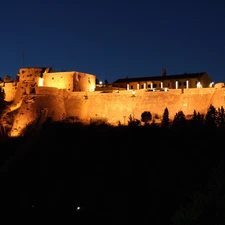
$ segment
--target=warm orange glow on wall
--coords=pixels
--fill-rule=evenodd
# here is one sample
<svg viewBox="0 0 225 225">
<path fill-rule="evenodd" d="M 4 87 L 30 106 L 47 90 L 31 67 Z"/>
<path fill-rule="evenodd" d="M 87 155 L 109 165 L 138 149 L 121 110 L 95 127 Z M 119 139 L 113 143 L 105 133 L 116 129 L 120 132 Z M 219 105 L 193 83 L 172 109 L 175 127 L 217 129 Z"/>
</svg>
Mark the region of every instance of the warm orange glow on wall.
<svg viewBox="0 0 225 225">
<path fill-rule="evenodd" d="M 94 92 L 95 90 L 95 86 L 93 84 L 92 87 L 90 89 L 91 92 Z"/>
<path fill-rule="evenodd" d="M 21 136 L 20 132 L 16 130 L 13 130 L 13 132 L 12 130 L 10 134 L 9 132 L 9 136 L 12 137 L 17 137 Z"/>
<path fill-rule="evenodd" d="M 23 128 L 24 130 L 27 124 L 28 118 L 26 117 L 20 117 L 20 120 L 15 121 L 13 128 L 9 134 L 11 137 L 15 137 L 22 136 Z"/>
<path fill-rule="evenodd" d="M 38 86 L 43 86 L 44 80 L 45 79 L 40 77 L 38 81 Z"/>
</svg>

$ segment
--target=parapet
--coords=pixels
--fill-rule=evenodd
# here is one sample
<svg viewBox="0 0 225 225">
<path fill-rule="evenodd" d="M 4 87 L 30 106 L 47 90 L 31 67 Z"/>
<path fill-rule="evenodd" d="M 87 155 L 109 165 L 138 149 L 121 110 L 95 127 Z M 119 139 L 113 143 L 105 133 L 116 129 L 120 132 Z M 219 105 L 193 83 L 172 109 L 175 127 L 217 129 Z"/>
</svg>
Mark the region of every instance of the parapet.
<svg viewBox="0 0 225 225">
<path fill-rule="evenodd" d="M 35 93 L 38 95 L 58 95 L 59 91 L 59 89 L 54 87 L 35 87 Z"/>
<path fill-rule="evenodd" d="M 223 88 L 225 86 L 223 82 L 219 82 L 221 83 L 216 83 L 214 86 L 214 88 Z"/>
<path fill-rule="evenodd" d="M 41 67 L 33 67 L 29 68 L 22 68 L 20 69 L 18 74 L 20 82 L 22 81 L 29 82 L 36 82 L 38 78 L 43 76 L 43 73 L 52 72 L 51 68 Z"/>
</svg>

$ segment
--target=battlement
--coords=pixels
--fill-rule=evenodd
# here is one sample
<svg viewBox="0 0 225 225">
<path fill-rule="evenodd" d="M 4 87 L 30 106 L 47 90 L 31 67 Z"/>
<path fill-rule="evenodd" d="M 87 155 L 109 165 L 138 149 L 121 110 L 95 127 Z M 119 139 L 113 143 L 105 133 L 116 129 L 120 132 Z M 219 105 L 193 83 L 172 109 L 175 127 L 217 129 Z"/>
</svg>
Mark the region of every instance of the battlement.
<svg viewBox="0 0 225 225">
<path fill-rule="evenodd" d="M 38 95 L 46 95 L 46 97 L 49 95 L 53 95 L 57 96 L 59 92 L 59 89 L 55 87 L 43 87 L 39 86 L 41 87 L 36 87 L 35 89 L 35 93 Z"/>
<path fill-rule="evenodd" d="M 33 67 L 29 68 L 22 68 L 20 69 L 18 74 L 16 75 L 19 77 L 19 81 L 22 82 L 32 82 L 36 83 L 38 81 L 39 77 L 42 77 L 44 73 L 48 73 L 53 72 L 52 68 L 40 67 Z"/>
<path fill-rule="evenodd" d="M 1 85 L 5 93 L 5 101 L 10 102 L 14 101 L 18 102 L 24 94 L 34 94 L 35 92 L 40 93 L 40 91 L 52 94 L 54 89 L 63 89 L 69 92 L 92 92 L 95 90 L 96 82 L 96 76 L 91 74 L 80 72 L 75 71 L 63 72 L 54 72 L 52 68 L 40 67 L 32 67 L 30 68 L 21 68 L 17 75 L 16 82 L 11 81 L 6 83 L 2 82 Z M 45 87 L 45 89 L 39 89 L 36 87 Z M 47 89 L 48 87 L 53 89 Z M 56 90 L 54 91 L 56 94 Z"/>
</svg>

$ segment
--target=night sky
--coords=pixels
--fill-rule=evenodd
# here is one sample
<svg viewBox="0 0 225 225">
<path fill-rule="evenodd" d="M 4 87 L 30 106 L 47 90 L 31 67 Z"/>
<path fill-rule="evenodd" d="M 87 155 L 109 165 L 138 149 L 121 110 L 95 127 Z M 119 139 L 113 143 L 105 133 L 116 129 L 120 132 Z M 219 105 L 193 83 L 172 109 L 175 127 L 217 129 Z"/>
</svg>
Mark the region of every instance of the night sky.
<svg viewBox="0 0 225 225">
<path fill-rule="evenodd" d="M 8 0 L 0 2 L 0 78 L 9 75 L 14 78 L 24 63 L 24 67 L 51 67 L 56 71 L 75 71 L 84 72 L 96 75 L 99 80 L 112 82 L 120 78 L 131 77 L 160 76 L 162 69 L 166 69 L 168 74 L 179 74 L 184 73 L 207 72 L 214 82 L 225 82 L 225 0 L 219 0 L 122 0 L 65 0 L 61 1 L 45 0 L 34 1 L 22 0 Z M 24 61 L 21 59 L 24 51 Z"/>
</svg>

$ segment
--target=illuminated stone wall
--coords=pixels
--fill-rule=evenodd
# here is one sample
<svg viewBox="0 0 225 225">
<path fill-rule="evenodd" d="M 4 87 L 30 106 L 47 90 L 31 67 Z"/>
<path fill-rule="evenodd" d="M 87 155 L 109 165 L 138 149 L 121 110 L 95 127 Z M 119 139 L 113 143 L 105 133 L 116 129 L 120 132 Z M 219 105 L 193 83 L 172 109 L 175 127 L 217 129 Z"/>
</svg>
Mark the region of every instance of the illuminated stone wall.
<svg viewBox="0 0 225 225">
<path fill-rule="evenodd" d="M 46 97 L 50 95 L 58 95 L 59 93 L 59 89 L 54 87 L 36 87 L 35 89 L 35 93 L 38 95 L 46 95 Z"/>
<path fill-rule="evenodd" d="M 89 74 L 79 72 L 75 72 L 74 77 L 74 91 L 80 91 L 91 92 L 95 90 L 96 82 L 96 76 Z"/>
<path fill-rule="evenodd" d="M 4 83 L 3 90 L 4 88 L 5 96 L 5 101 L 10 102 L 14 100 L 15 98 L 16 93 L 17 89 L 17 87 L 15 83 L 11 82 L 9 83 Z"/>
<path fill-rule="evenodd" d="M 128 118 L 131 115 L 137 119 L 141 119 L 141 114 L 145 111 L 150 111 L 153 116 L 157 115 L 161 118 L 166 107 L 168 108 L 171 121 L 178 111 L 182 110 L 186 116 L 193 115 L 194 110 L 205 115 L 211 103 L 216 108 L 223 106 L 225 108 L 225 88 L 207 88 L 181 89 L 171 90 L 167 92 L 148 92 L 145 90 L 136 90 L 134 98 L 131 90 L 129 91 L 125 90 L 111 93 L 103 93 L 98 91 L 92 92 L 80 91 L 82 92 L 68 92 L 64 89 L 42 87 L 36 88 L 36 94 L 23 95 L 23 100 L 21 106 L 13 124 L 12 135 L 16 136 L 31 122 L 40 116 L 41 111 L 45 118 L 51 117 L 55 120 L 61 120 L 67 117 L 76 117 L 89 123 L 91 118 L 95 118 L 100 119 L 105 118 L 110 124 L 118 125 L 119 120 L 123 124 L 127 124 Z"/>
<path fill-rule="evenodd" d="M 66 114 L 65 110 L 64 101 L 62 95 L 47 95 L 49 96 L 43 95 L 34 95 L 30 94 L 32 95 L 25 95 L 22 103 L 18 113 L 15 118 L 13 126 L 11 132 L 11 136 L 17 136 L 22 134 L 27 125 L 39 118 L 43 121 L 48 117 L 52 117 L 53 120 L 58 121 L 64 119 Z"/>
<path fill-rule="evenodd" d="M 45 73 L 43 77 L 43 86 L 48 87 L 55 87 L 59 89 L 66 89 L 68 91 L 73 91 L 73 76 L 74 72 L 58 72 L 54 73 Z"/>
<path fill-rule="evenodd" d="M 17 77 L 19 77 L 17 82 L 12 82 L 6 83 L 5 82 L 3 87 L 5 94 L 5 100 L 6 102 L 10 102 L 12 101 L 16 104 L 21 100 L 24 94 L 30 94 L 35 91 L 34 90 L 38 83 L 40 77 L 42 77 L 43 73 L 52 71 L 54 71 L 50 68 L 42 68 L 36 67 L 38 68 L 22 68 L 20 69 L 18 75 L 17 73 Z"/>
<path fill-rule="evenodd" d="M 5 101 L 9 102 L 12 101 L 17 104 L 20 101 L 24 94 L 31 94 L 35 93 L 37 86 L 50 87 L 60 89 L 64 89 L 70 92 L 78 92 L 80 91 L 91 92 L 95 90 L 96 82 L 96 76 L 91 74 L 73 71 L 69 72 L 55 72 L 50 68 L 20 68 L 18 75 L 19 79 L 18 82 L 3 83 L 2 86 L 4 90 L 5 94 Z"/>
<path fill-rule="evenodd" d="M 61 72 L 49 73 L 45 73 L 43 77 L 43 86 L 50 87 L 55 87 L 61 89 L 65 89 L 70 92 L 79 91 L 84 91 L 88 92 L 90 91 L 94 91 L 95 87 L 95 84 L 96 76 L 89 74 L 78 72 L 73 71 L 71 72 Z"/>
<path fill-rule="evenodd" d="M 81 93 L 78 95 L 73 94 L 64 98 L 67 116 L 76 116 L 84 120 L 88 121 L 92 118 L 107 118 L 110 123 L 115 124 L 119 121 L 123 123 L 125 118 L 126 123 L 129 116 L 133 114 L 136 119 L 141 119 L 141 114 L 145 111 L 150 111 L 154 117 L 154 115 L 162 116 L 165 108 L 168 107 L 170 119 L 173 119 L 175 115 L 178 111 L 182 110 L 186 116 L 193 114 L 194 110 L 201 113 L 205 114 L 211 104 L 217 108 L 222 106 L 225 107 L 225 89 L 203 88 L 197 89 L 189 89 L 184 92 L 180 89 L 167 92 L 148 92 L 141 90 L 136 92 L 135 97 L 132 97 L 132 91 L 121 91 L 118 93 L 104 93 L 96 92 L 88 94 L 88 99 L 84 98 L 85 93 Z"/>
<path fill-rule="evenodd" d="M 34 67 L 32 68 L 22 68 L 20 69 L 18 74 L 19 78 L 19 81 L 22 82 L 29 82 L 34 84 L 38 82 L 39 77 L 41 77 L 44 72 L 49 71 L 47 72 L 52 71 L 51 68 Z"/>
</svg>

